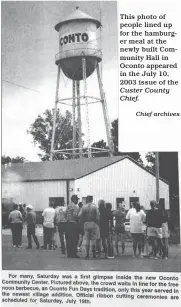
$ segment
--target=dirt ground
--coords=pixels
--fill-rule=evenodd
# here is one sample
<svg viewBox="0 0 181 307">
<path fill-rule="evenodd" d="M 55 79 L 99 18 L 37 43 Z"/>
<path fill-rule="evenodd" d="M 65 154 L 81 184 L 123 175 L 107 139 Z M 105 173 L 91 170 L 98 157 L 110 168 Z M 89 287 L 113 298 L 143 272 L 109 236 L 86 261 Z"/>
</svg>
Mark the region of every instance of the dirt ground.
<svg viewBox="0 0 181 307">
<path fill-rule="evenodd" d="M 4 230 L 2 236 L 2 270 L 45 270 L 62 271 L 66 270 L 71 271 L 123 271 L 146 272 L 181 272 L 181 252 L 180 245 L 169 245 L 169 259 L 162 260 L 162 259 L 155 260 L 146 258 L 142 259 L 138 257 L 136 258 L 132 258 L 132 249 L 131 242 L 126 242 L 125 255 L 117 257 L 113 259 L 103 259 L 103 254 L 101 259 L 97 260 L 90 259 L 85 261 L 85 247 L 84 243 L 82 252 L 79 252 L 80 259 L 74 259 L 68 258 L 64 255 L 62 255 L 60 247 L 56 251 L 36 250 L 35 245 L 34 245 L 32 250 L 27 250 L 27 239 L 24 232 L 23 239 L 23 248 L 13 248 L 11 236 L 9 230 Z M 42 235 L 38 237 L 41 245 L 42 245 L 43 241 Z"/>
</svg>

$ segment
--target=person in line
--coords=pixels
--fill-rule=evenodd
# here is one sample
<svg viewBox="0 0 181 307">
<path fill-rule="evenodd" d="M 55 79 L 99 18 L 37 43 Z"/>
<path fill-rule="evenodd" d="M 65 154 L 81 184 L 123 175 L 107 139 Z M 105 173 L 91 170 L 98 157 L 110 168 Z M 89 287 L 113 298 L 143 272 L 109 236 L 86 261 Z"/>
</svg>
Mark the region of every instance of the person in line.
<svg viewBox="0 0 181 307">
<path fill-rule="evenodd" d="M 26 207 L 27 207 L 25 203 L 24 205 L 23 203 L 22 208 L 20 211 L 22 213 L 23 221 L 23 225 L 24 227 L 22 228 L 25 228 L 25 223 L 24 223 L 26 216 L 27 212 Z"/>
<path fill-rule="evenodd" d="M 25 207 L 20 203 L 18 207 L 20 207 L 18 209 L 21 213 L 23 218 L 25 218 L 26 212 L 25 211 Z"/>
<path fill-rule="evenodd" d="M 165 204 L 159 202 L 159 207 L 162 212 L 162 237 L 165 253 L 165 255 L 161 255 L 166 259 L 168 259 L 168 251 L 169 247 L 168 243 L 169 233 L 168 223 L 169 219 L 167 212 L 165 208 Z"/>
<path fill-rule="evenodd" d="M 47 250 L 47 245 L 49 248 L 49 250 L 52 250 L 52 245 L 53 235 L 54 227 L 55 209 L 52 207 L 54 207 L 54 203 L 51 199 L 49 202 L 49 207 L 44 209 L 43 214 L 42 212 L 43 222 L 43 232 L 44 242 L 43 249 Z"/>
<path fill-rule="evenodd" d="M 113 214 L 115 218 L 115 243 L 117 255 L 119 255 L 119 241 L 121 241 L 122 250 L 122 254 L 124 254 L 125 248 L 125 222 L 126 212 L 125 214 L 124 204 L 120 203 L 118 204 L 118 208 Z"/>
<path fill-rule="evenodd" d="M 54 228 L 53 232 L 52 245 L 53 250 L 56 250 L 58 247 L 58 227 L 56 223 L 55 218 L 54 219 Z M 60 207 L 56 204 L 55 206 L 54 204 L 55 214 L 56 216 L 56 209 Z"/>
<path fill-rule="evenodd" d="M 149 255 L 149 247 L 147 233 L 146 218 L 143 224 L 143 228 L 142 243 L 142 256 L 144 257 L 148 257 Z M 141 206 L 141 210 L 143 210 L 146 215 L 145 208 L 143 206 Z"/>
<path fill-rule="evenodd" d="M 66 247 L 65 246 L 65 241 L 66 225 L 66 221 L 65 212 L 66 208 L 63 206 L 57 206 L 55 210 L 55 225 L 57 225 L 58 229 L 58 230 L 60 241 L 61 246 L 62 254 L 65 254 Z"/>
<path fill-rule="evenodd" d="M 114 258 L 113 241 L 113 230 L 114 226 L 113 222 L 112 205 L 111 203 L 106 203 L 106 208 L 108 216 L 109 228 L 108 233 L 109 231 L 108 238 L 108 259 L 112 259 Z"/>
<path fill-rule="evenodd" d="M 84 229 L 86 244 L 86 255 L 85 259 L 89 259 L 90 243 L 91 242 L 92 243 L 92 247 L 93 259 L 96 259 L 96 241 L 100 233 L 98 224 L 99 222 L 99 212 L 97 207 L 94 203 L 93 205 L 93 197 L 91 196 L 87 196 L 86 199 L 86 205 L 82 207 L 82 209 L 79 215 L 82 223 L 84 224 Z"/>
<path fill-rule="evenodd" d="M 4 228 L 8 227 L 8 221 L 9 211 L 7 207 L 6 207 L 4 203 L 2 203 L 2 227 Z"/>
<path fill-rule="evenodd" d="M 32 240 L 31 238 L 32 236 L 36 245 L 36 249 L 39 249 L 39 245 L 40 246 L 36 235 L 35 234 L 36 215 L 36 214 L 33 210 L 33 206 L 31 205 L 29 205 L 26 207 L 27 211 L 25 218 L 25 220 L 27 224 L 27 231 L 28 245 L 27 249 L 32 249 Z"/>
<path fill-rule="evenodd" d="M 25 230 L 25 226 L 26 228 L 24 221 L 25 223 L 26 210 L 21 203 L 19 203 L 18 208 L 19 211 L 21 212 L 23 220 L 22 222 L 22 226 L 21 239 L 21 243 L 22 241 L 22 233 L 24 228 Z"/>
<path fill-rule="evenodd" d="M 16 204 L 13 205 L 13 209 L 10 213 L 8 219 L 11 228 L 12 234 L 13 247 L 21 247 L 22 245 L 22 228 L 23 218 L 21 213 L 18 209 L 18 205 Z"/>
<path fill-rule="evenodd" d="M 157 209 L 156 203 L 157 202 L 153 200 L 150 202 L 150 206 L 151 208 L 147 213 L 146 218 L 147 230 L 147 234 L 149 242 L 152 247 L 153 251 L 153 257 L 154 259 L 158 259 L 158 253 L 159 249 L 160 249 L 164 259 L 165 255 L 165 250 L 164 245 L 162 239 L 162 227 L 163 215 L 161 210 L 159 209 Z"/>
<path fill-rule="evenodd" d="M 77 235 L 78 231 L 77 229 L 78 211 L 79 209 L 77 205 L 78 203 L 78 196 L 76 195 L 72 195 L 71 198 L 71 202 L 67 207 L 65 212 L 66 226 L 66 240 L 67 254 L 68 258 L 79 258 L 79 256 L 77 254 Z"/>
<path fill-rule="evenodd" d="M 141 210 L 140 204 L 137 202 L 133 204 L 133 208 L 129 210 L 126 216 L 126 219 L 130 220 L 130 230 L 133 240 L 133 257 L 136 257 L 137 248 L 138 248 L 139 256 L 142 257 L 141 250 L 142 252 L 142 245 L 143 227 L 143 222 L 145 221 L 146 215 L 143 210 Z"/>
<path fill-rule="evenodd" d="M 58 248 L 57 241 L 57 225 L 55 224 L 55 220 L 54 222 L 54 226 L 52 238 L 52 249 L 55 250 Z"/>
<path fill-rule="evenodd" d="M 105 259 L 109 258 L 108 257 L 108 245 L 109 227 L 109 221 L 108 212 L 106 208 L 105 201 L 103 200 L 99 200 L 98 204 L 100 216 L 100 224 L 99 222 L 100 230 L 100 237 L 102 242 L 103 250 L 104 248 Z"/>
<path fill-rule="evenodd" d="M 100 259 L 101 253 L 104 253 L 104 251 L 102 247 L 102 244 L 100 234 L 100 217 L 99 215 L 99 219 L 97 223 L 96 232 L 96 246 L 95 244 L 96 248 L 96 259 Z M 93 204 L 97 207 L 99 213 L 99 210 L 97 204 Z"/>
<path fill-rule="evenodd" d="M 84 234 L 84 226 L 79 217 L 78 224 L 78 245 L 77 249 L 78 251 L 82 251 L 81 245 L 82 246 Z M 79 205 L 79 209 L 78 216 L 79 214 L 80 213 L 83 206 L 83 203 L 81 202 L 79 202 L 78 207 Z"/>
</svg>

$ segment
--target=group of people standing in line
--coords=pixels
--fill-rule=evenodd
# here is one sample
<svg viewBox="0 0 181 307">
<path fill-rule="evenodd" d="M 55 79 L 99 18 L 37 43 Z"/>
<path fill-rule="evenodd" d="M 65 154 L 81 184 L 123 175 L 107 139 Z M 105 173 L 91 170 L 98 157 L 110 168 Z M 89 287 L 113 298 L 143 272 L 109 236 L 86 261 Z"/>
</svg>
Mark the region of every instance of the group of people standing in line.
<svg viewBox="0 0 181 307">
<path fill-rule="evenodd" d="M 115 242 L 116 254 L 119 255 L 119 242 L 121 242 L 122 255 L 125 251 L 125 221 L 128 219 L 133 243 L 133 257 L 136 257 L 137 249 L 139 257 L 151 257 L 155 259 L 162 258 L 168 258 L 168 239 L 169 235 L 168 224 L 168 216 L 164 206 L 153 201 L 150 202 L 151 209 L 146 213 L 143 207 L 136 201 L 130 210 L 126 214 L 124 204 L 120 202 L 116 211 L 112 211 L 112 205 L 102 200 L 98 201 L 98 206 L 94 204 L 92 196 L 87 196 L 85 205 L 81 204 L 77 195 L 71 195 L 71 203 L 67 207 L 61 206 L 54 207 L 54 203 L 50 200 L 48 208 L 45 208 L 42 214 L 43 222 L 43 244 L 42 249 L 56 249 L 57 245 L 56 235 L 58 230 L 60 240 L 62 253 L 67 255 L 68 258 L 81 258 L 77 255 L 80 250 L 84 238 L 85 238 L 86 248 L 86 253 L 85 258 L 89 260 L 90 254 L 90 242 L 92 247 L 92 253 L 93 259 L 99 259 L 103 252 L 105 259 L 114 257 L 114 252 L 113 239 L 115 236 Z M 13 242 L 13 246 L 20 247 L 22 243 L 22 231 L 23 219 L 27 224 L 28 249 L 32 249 L 32 236 L 38 250 L 41 246 L 35 233 L 36 215 L 31 205 L 26 206 L 26 213 L 24 217 L 18 209 L 18 205 L 14 205 L 13 210 L 8 217 L 11 224 Z M 143 252 L 146 248 L 146 253 Z"/>
<path fill-rule="evenodd" d="M 22 205 L 14 204 L 12 210 L 8 216 L 8 220 L 10 224 L 12 235 L 13 247 L 17 247 L 18 248 L 22 247 L 22 233 L 24 221 L 27 225 L 27 231 L 28 245 L 27 249 L 32 248 L 32 241 L 31 237 L 33 237 L 34 241 L 38 250 L 40 246 L 38 239 L 35 233 L 36 223 L 36 214 L 33 210 L 33 206 L 30 205 L 22 207 Z"/>
</svg>

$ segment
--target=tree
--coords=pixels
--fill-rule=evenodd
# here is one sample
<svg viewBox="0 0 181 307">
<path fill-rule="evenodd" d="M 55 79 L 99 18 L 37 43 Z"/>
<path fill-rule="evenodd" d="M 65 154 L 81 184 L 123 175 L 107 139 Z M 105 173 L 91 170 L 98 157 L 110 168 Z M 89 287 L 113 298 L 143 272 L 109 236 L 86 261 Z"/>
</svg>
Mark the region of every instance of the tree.
<svg viewBox="0 0 181 307">
<path fill-rule="evenodd" d="M 111 133 L 113 140 L 114 152 L 117 153 L 118 153 L 118 119 L 114 120 L 111 124 Z"/>
<path fill-rule="evenodd" d="M 34 144 L 38 145 L 38 148 L 42 151 L 38 155 L 42 161 L 50 160 L 50 155 L 52 135 L 53 127 L 53 111 L 47 109 L 42 115 L 38 115 L 33 124 L 31 124 L 29 129 L 27 133 L 32 135 Z M 68 149 L 72 148 L 73 132 L 73 127 L 71 123 L 72 119 L 72 114 L 68 111 L 65 112 L 65 115 L 60 114 L 59 108 L 57 109 L 56 120 L 56 126 L 54 146 L 54 150 Z M 58 153 L 56 156 L 57 159 L 65 159 L 73 157 L 71 156 Z M 78 141 L 78 133 L 76 133 L 76 141 Z"/>
<path fill-rule="evenodd" d="M 164 178 L 165 180 L 169 181 L 170 185 L 170 190 L 171 194 L 173 194 L 178 195 L 179 193 L 178 173 L 178 153 L 176 152 L 159 152 L 159 171 L 160 177 Z M 146 159 L 149 164 L 149 168 L 155 173 L 155 153 L 153 152 L 148 152 L 146 156 Z"/>
<path fill-rule="evenodd" d="M 1 164 L 7 164 L 11 162 L 11 158 L 8 156 L 3 155 L 1 159 Z"/>
<path fill-rule="evenodd" d="M 108 146 L 107 146 L 105 141 L 103 140 L 99 140 L 101 141 L 95 142 L 91 145 L 91 147 L 104 149 L 108 150 Z M 92 155 L 95 157 L 107 157 L 109 154 L 107 150 L 107 152 L 101 151 L 103 152 L 95 153 Z"/>
<path fill-rule="evenodd" d="M 123 156 L 127 155 L 134 159 L 136 161 L 142 164 L 143 163 L 139 152 L 119 152 L 118 149 L 118 118 L 111 123 L 111 133 L 113 141 L 114 153 L 114 155 L 119 156 Z M 105 149 L 109 149 L 108 148 L 105 141 L 103 140 L 96 142 L 91 145 L 92 147 L 96 147 Z M 100 153 L 95 155 L 100 157 L 107 156 L 108 156 L 108 154 L 104 152 Z"/>
<path fill-rule="evenodd" d="M 9 156 L 7 156 L 3 155 L 1 159 L 1 163 L 3 164 L 14 163 L 21 163 L 25 162 L 26 159 L 24 157 L 20 157 L 18 156 L 14 158 L 12 158 Z"/>
<path fill-rule="evenodd" d="M 147 169 L 150 170 L 155 173 L 156 169 L 155 171 L 155 153 L 153 152 L 148 152 L 145 157 L 148 163 L 146 166 Z"/>
<path fill-rule="evenodd" d="M 17 157 L 11 159 L 11 162 L 14 163 L 23 163 L 27 160 L 23 157 L 21 157 L 17 156 Z"/>
<path fill-rule="evenodd" d="M 27 132 L 32 135 L 34 144 L 38 145 L 39 150 L 42 152 L 38 154 L 42 161 L 49 160 L 50 158 L 51 143 L 53 126 L 53 112 L 48 109 L 42 115 L 38 115 L 33 124 L 32 124 Z M 73 146 L 72 142 L 73 136 L 73 128 L 71 123 L 72 119 L 72 114 L 68 111 L 66 111 L 64 117 L 60 112 L 58 108 L 57 112 L 55 137 L 54 148 L 55 150 L 62 149 L 71 149 Z M 132 153 L 128 152 L 118 152 L 118 118 L 111 123 L 111 131 L 113 139 L 114 149 L 114 155 L 128 155 L 138 162 L 142 163 L 142 161 L 139 153 L 137 152 Z M 108 149 L 108 146 L 104 140 L 97 141 L 99 142 L 95 142 L 90 146 L 96 148 Z M 56 155 L 56 159 L 63 159 L 72 158 L 72 155 L 66 155 L 58 153 Z M 94 157 L 103 157 L 108 156 L 108 152 L 102 152 L 93 154 Z M 76 147 L 78 147 L 78 129 L 76 135 Z M 85 158 L 87 156 L 87 152 L 83 149 L 84 154 Z"/>
<path fill-rule="evenodd" d="M 160 152 L 159 155 L 159 173 L 160 177 L 161 177 L 169 182 L 170 205 L 172 219 L 175 221 L 178 220 L 179 216 L 179 190 L 178 169 L 178 152 Z M 148 166 L 154 173 L 155 171 L 155 153 L 153 152 L 148 152 L 146 156 L 146 159 L 149 164 Z"/>
</svg>

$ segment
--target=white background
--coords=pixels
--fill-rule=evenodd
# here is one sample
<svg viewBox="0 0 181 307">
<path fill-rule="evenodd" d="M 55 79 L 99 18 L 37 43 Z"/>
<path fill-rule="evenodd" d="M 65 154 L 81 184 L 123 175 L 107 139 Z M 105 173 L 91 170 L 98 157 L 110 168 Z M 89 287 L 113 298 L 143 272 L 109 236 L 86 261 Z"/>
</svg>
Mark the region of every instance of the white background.
<svg viewBox="0 0 181 307">
<path fill-rule="evenodd" d="M 72 292 L 73 297 L 77 300 L 75 306 L 86 306 L 93 307 L 101 305 L 106 307 L 111 305 L 115 307 L 119 307 L 123 306 L 129 307 L 136 306 L 143 307 L 148 306 L 146 307 L 159 306 L 164 304 L 164 307 L 169 307 L 170 305 L 176 307 L 180 306 L 181 299 L 176 301 L 170 300 L 172 299 L 162 300 L 136 299 L 137 294 L 142 294 L 134 292 L 135 299 L 131 300 L 132 299 L 112 299 L 96 298 L 96 295 L 100 293 L 95 291 L 95 295 L 94 299 L 90 298 L 91 304 L 83 304 L 79 303 L 79 298 L 75 297 L 76 292 Z M 153 276 L 157 275 L 157 283 L 159 280 L 159 276 L 163 276 L 166 278 L 178 276 L 178 274 L 174 273 L 154 273 L 150 272 L 144 273 L 134 272 L 136 273 L 130 272 L 103 272 L 105 271 L 99 272 L 94 271 L 86 272 L 83 271 L 79 274 L 90 275 L 98 275 L 105 276 L 110 274 L 114 276 L 114 282 L 116 279 L 116 275 L 124 276 L 125 275 L 131 275 L 133 281 L 135 275 L 144 277 L 149 276 Z M 74 281 L 74 276 L 77 275 L 77 272 L 68 271 L 66 272 L 39 271 L 34 272 L 32 271 L 21 271 L 20 273 L 17 271 L 3 271 L 2 278 L 8 280 L 8 275 L 9 273 L 13 274 L 17 274 L 34 275 L 34 279 L 37 281 L 36 274 L 44 274 L 48 275 L 52 274 L 59 275 L 63 274 L 72 275 Z M 47 307 L 52 306 L 56 306 L 54 307 L 61 306 L 74 306 L 74 304 L 70 304 L 44 303 L 35 304 L 31 303 L 26 303 L 27 306 L 36 306 L 38 305 Z M 23 306 L 23 303 L 3 303 L 2 306 L 6 306 L 9 305 L 14 307 Z M 160 295 L 169 297 L 173 294 L 168 294 L 154 293 L 153 291 L 153 295 Z M 94 286 L 99 288 L 108 286 L 100 285 L 98 286 Z M 113 292 L 101 292 L 108 295 Z M 30 286 L 37 286 L 41 287 L 41 286 L 33 284 L 34 285 L 30 284 Z M 118 292 L 115 294 L 121 294 L 125 292 Z M 56 298 L 62 300 L 60 299 L 66 300 L 60 297 Z M 6 286 L 16 286 L 14 285 L 3 285 Z M 61 285 L 58 285 L 54 287 L 61 287 Z M 149 293 L 146 293 L 142 295 L 149 295 Z M 178 281 L 173 281 L 174 283 L 178 283 Z M 116 287 L 116 291 L 118 287 L 116 284 L 115 289 Z M 160 289 L 164 289 L 164 287 L 160 287 Z M 16 280 L 19 280 L 18 276 Z M 99 282 L 103 281 L 99 279 Z M 105 281 L 111 281 L 110 279 Z M 17 285 L 20 286 L 25 286 L 23 285 Z M 92 286 L 86 286 L 89 287 L 94 287 Z M 93 293 L 91 292 L 85 292 L 88 293 Z M 82 291 L 78 293 L 83 293 Z M 127 294 L 132 294 L 131 292 Z M 51 296 L 48 298 L 51 299 Z M 39 281 L 42 279 L 38 279 Z M 125 288 L 125 286 L 122 287 Z"/>
<path fill-rule="evenodd" d="M 163 94 L 143 94 L 140 98 L 140 102 L 129 102 L 119 103 L 119 150 L 123 152 L 140 151 L 177 151 L 181 150 L 181 139 L 179 131 L 181 131 L 181 116 L 175 117 L 153 117 L 135 116 L 136 112 L 140 111 L 145 112 L 172 112 L 181 113 L 181 88 L 180 85 L 174 87 L 169 95 Z M 180 2 L 179 0 L 173 1 L 152 0 L 144 1 L 123 0 L 119 2 L 119 14 L 129 14 L 138 15 L 142 14 L 149 15 L 161 15 L 166 14 L 166 21 L 173 23 L 173 28 L 170 29 L 164 28 L 164 31 L 171 31 L 175 30 L 178 34 L 175 38 L 169 39 L 169 43 L 167 47 L 173 47 L 170 43 L 180 50 L 176 51 L 178 52 L 166 54 L 171 59 L 171 63 L 178 62 L 178 69 L 174 69 L 169 73 L 173 80 L 181 80 L 180 57 L 181 27 L 179 6 Z M 147 31 L 156 31 L 163 30 L 160 28 L 147 28 Z M 133 53 L 121 53 L 122 56 L 133 56 Z M 154 21 L 149 19 L 145 21 L 158 23 L 159 20 Z M 133 47 L 132 45 L 120 46 L 123 47 Z M 121 20 L 129 23 L 131 20 Z M 125 27 L 123 31 L 128 31 Z M 137 47 L 142 47 L 139 45 L 134 45 Z M 131 63 L 134 61 L 129 61 L 126 63 Z M 158 65 L 163 62 L 158 61 Z M 140 31 L 138 27 L 136 31 Z M 152 63 L 150 61 L 146 63 Z M 141 46 L 146 47 L 146 45 Z"/>
</svg>

